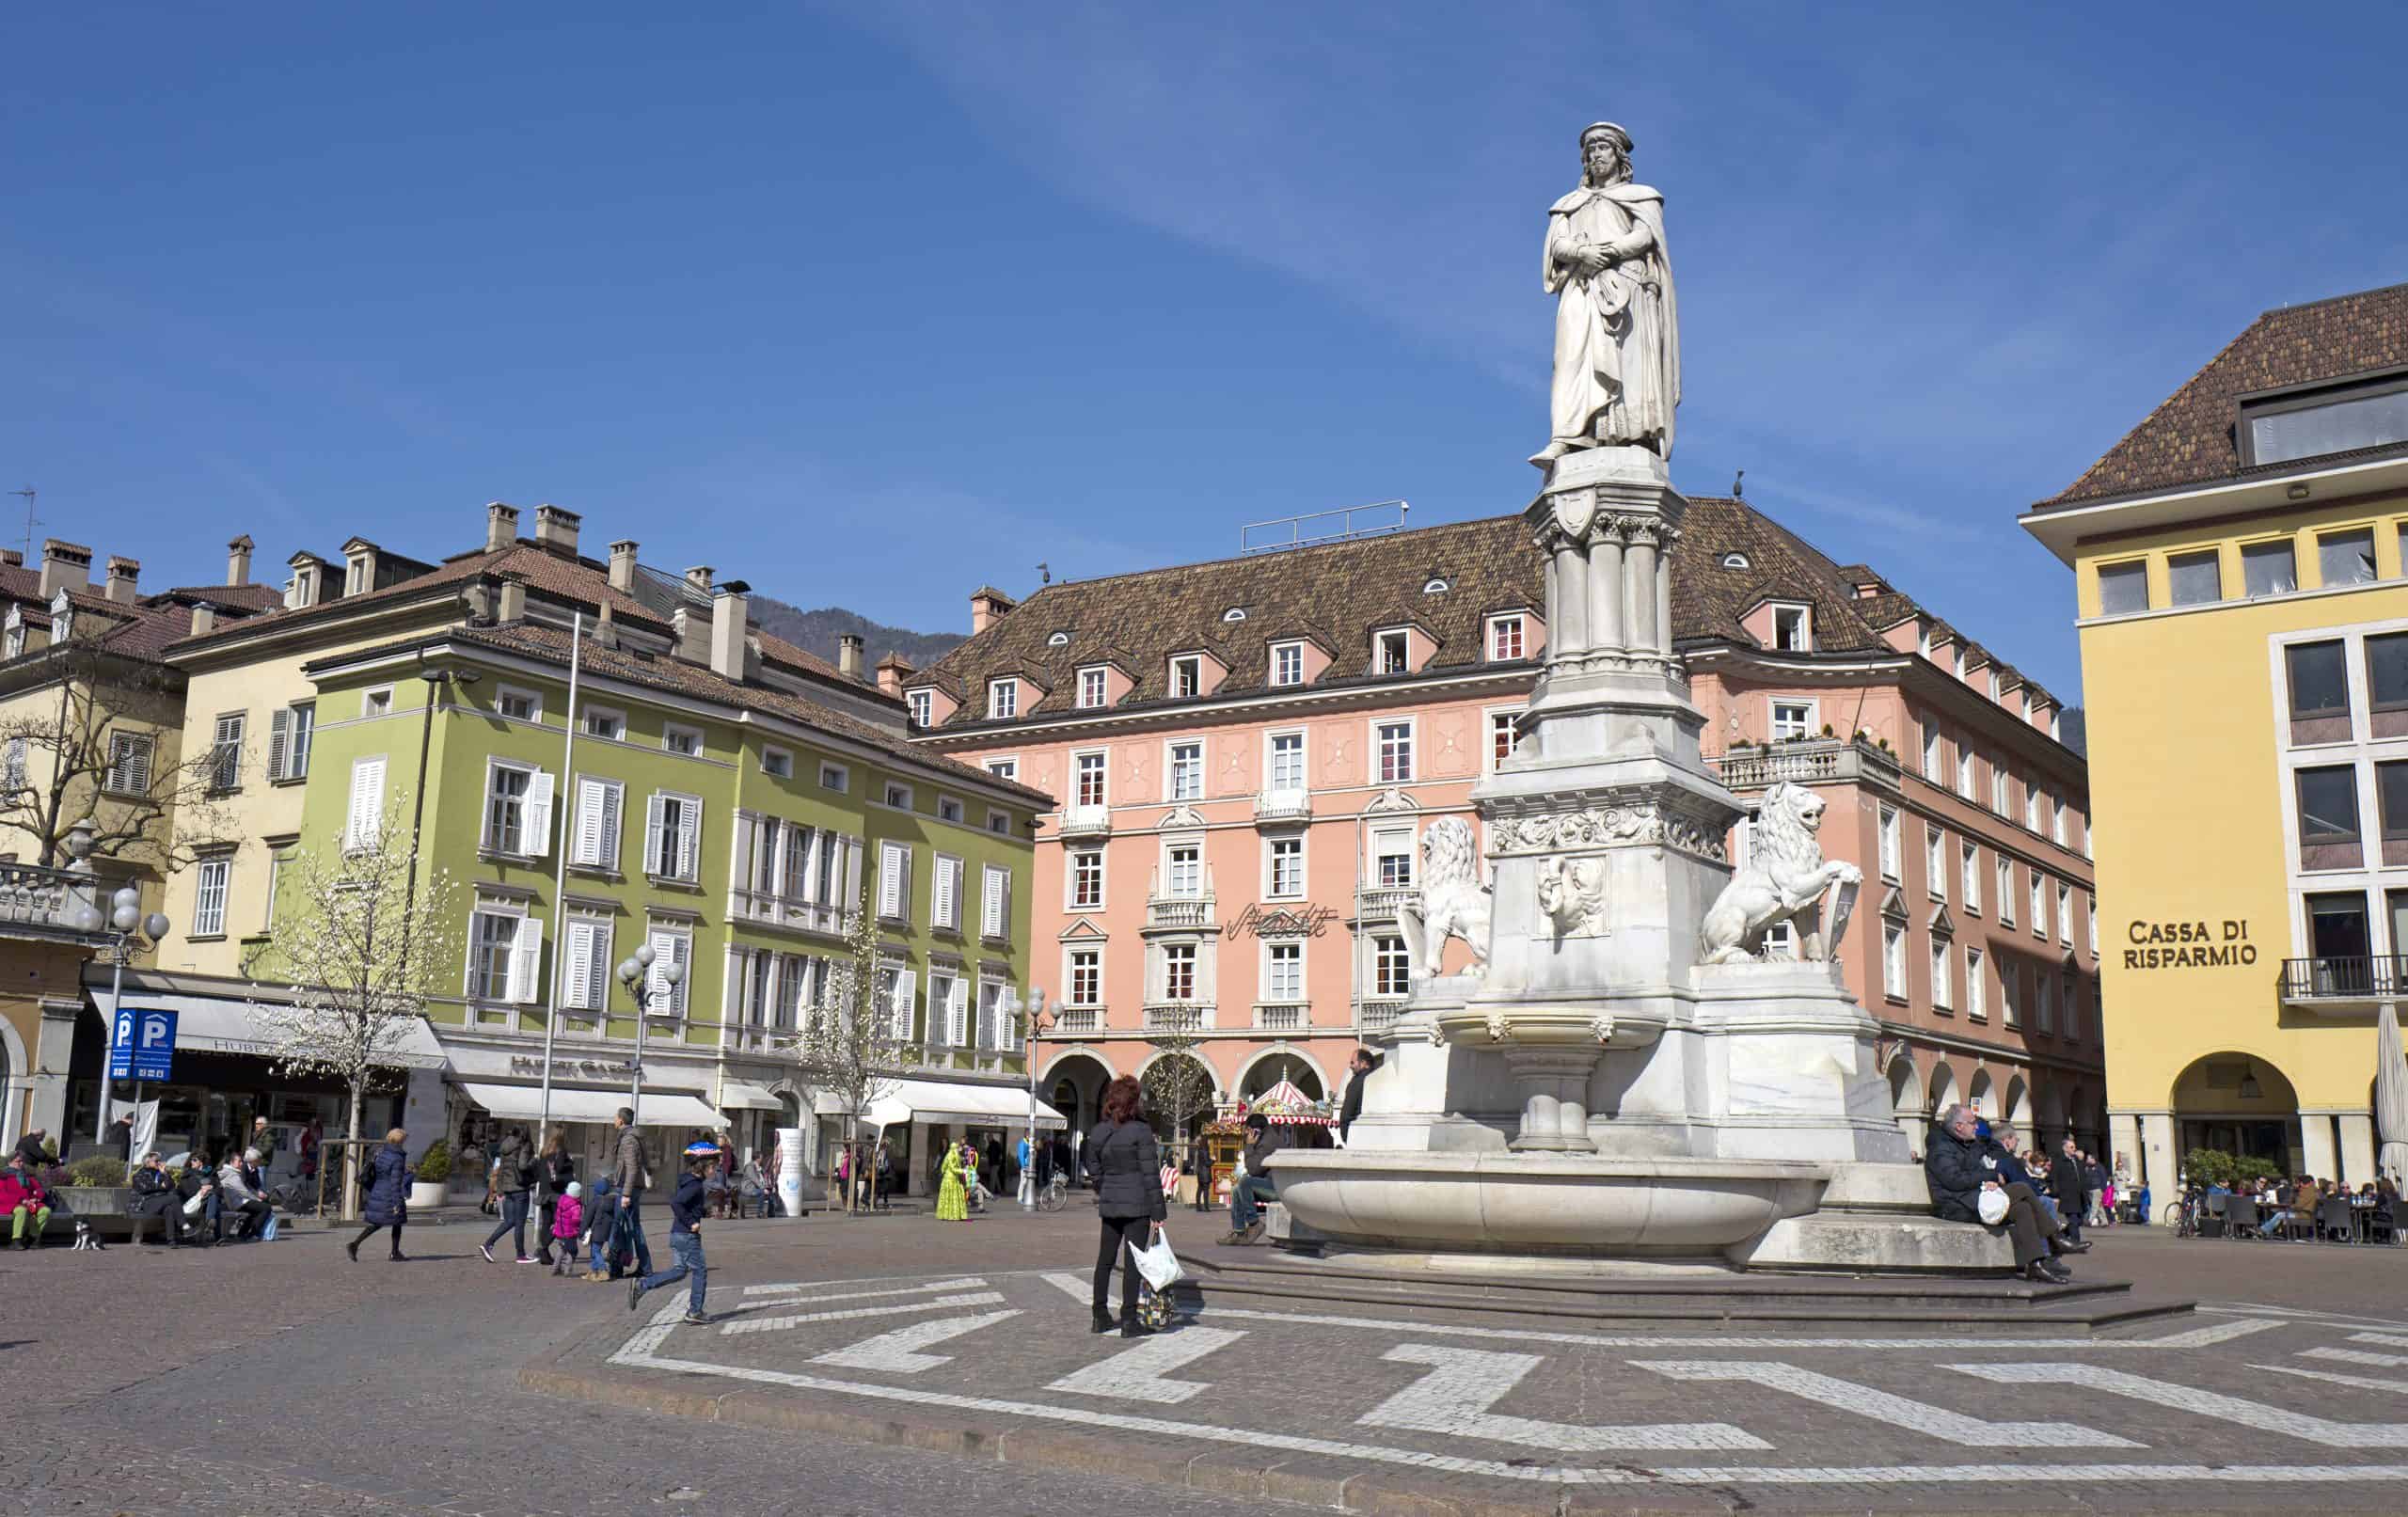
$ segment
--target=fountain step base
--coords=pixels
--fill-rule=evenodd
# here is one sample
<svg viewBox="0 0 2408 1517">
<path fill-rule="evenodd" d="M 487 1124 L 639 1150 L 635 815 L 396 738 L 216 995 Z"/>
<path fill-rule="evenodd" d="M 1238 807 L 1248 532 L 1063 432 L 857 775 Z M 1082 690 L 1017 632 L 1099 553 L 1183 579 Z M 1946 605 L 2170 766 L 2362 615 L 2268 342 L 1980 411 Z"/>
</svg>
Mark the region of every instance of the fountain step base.
<svg viewBox="0 0 2408 1517">
<path fill-rule="evenodd" d="M 2134 1301 L 2127 1282 L 2099 1281 L 2043 1287 L 2004 1273 L 1978 1278 L 1743 1272 L 1700 1260 L 1653 1262 L 1515 1259 L 1345 1249 L 1334 1245 L 1319 1257 L 1241 1247 L 1183 1248 L 1196 1287 L 1207 1302 L 1244 1298 L 1320 1310 L 1502 1325 L 1576 1322 L 1586 1328 L 1833 1332 L 1868 1335 L 1928 1335 L 1941 1332 L 2013 1336 L 2085 1335 L 2193 1311 L 2189 1301 Z"/>
</svg>

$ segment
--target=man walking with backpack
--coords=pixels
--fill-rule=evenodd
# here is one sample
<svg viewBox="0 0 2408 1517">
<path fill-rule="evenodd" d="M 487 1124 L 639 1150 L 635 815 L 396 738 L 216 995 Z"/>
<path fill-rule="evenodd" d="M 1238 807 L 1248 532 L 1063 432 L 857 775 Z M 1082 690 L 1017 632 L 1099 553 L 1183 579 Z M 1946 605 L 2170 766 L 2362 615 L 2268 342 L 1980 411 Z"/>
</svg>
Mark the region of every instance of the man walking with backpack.
<svg viewBox="0 0 2408 1517">
<path fill-rule="evenodd" d="M 480 1246 L 480 1252 L 487 1262 L 497 1262 L 492 1246 L 506 1234 L 514 1234 L 515 1263 L 528 1264 L 538 1262 L 527 1251 L 525 1232 L 533 1171 L 531 1147 L 524 1128 L 514 1128 L 499 1140 L 489 1174 L 489 1185 L 500 1204 L 500 1221 Z"/>
</svg>

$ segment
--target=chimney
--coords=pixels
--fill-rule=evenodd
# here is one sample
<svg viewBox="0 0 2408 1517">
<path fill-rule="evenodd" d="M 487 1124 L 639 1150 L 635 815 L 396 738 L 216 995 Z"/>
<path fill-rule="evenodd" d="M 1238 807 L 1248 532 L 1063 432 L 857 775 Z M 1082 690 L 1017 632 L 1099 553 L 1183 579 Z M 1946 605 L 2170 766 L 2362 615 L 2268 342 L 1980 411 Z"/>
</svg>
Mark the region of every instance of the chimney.
<svg viewBox="0 0 2408 1517">
<path fill-rule="evenodd" d="M 535 541 L 541 545 L 557 555 L 573 560 L 578 556 L 578 540 L 581 518 L 579 514 L 547 503 L 538 506 L 536 513 Z"/>
<path fill-rule="evenodd" d="M 47 599 L 61 587 L 88 588 L 91 548 L 52 538 L 44 542 L 40 587 L 40 594 Z"/>
<path fill-rule="evenodd" d="M 19 549 L 0 549 L 0 563 L 11 567 L 22 567 L 24 563 L 24 553 Z"/>
<path fill-rule="evenodd" d="M 890 653 L 876 666 L 876 682 L 879 689 L 883 693 L 899 699 L 904 679 L 917 671 L 913 665 L 897 653 Z"/>
<path fill-rule="evenodd" d="M 972 614 L 972 632 L 974 636 L 981 633 L 1018 604 L 1014 598 L 990 586 L 974 591 L 970 599 Z"/>
<path fill-rule="evenodd" d="M 672 613 L 673 635 L 675 640 L 674 656 L 688 663 L 705 665 L 709 664 L 711 651 L 710 625 L 713 616 L 710 610 L 697 608 L 689 604 L 677 607 Z"/>
<path fill-rule="evenodd" d="M 610 545 L 609 582 L 611 587 L 625 593 L 633 593 L 636 577 L 638 546 L 636 540 L 626 539 L 614 542 Z"/>
<path fill-rule="evenodd" d="M 712 592 L 715 570 L 709 566 L 694 566 L 685 572 L 686 580 L 689 588 L 707 595 Z"/>
<path fill-rule="evenodd" d="M 606 600 L 600 604 L 598 615 L 592 636 L 597 645 L 608 648 L 618 647 L 618 636 L 612 606 Z"/>
<path fill-rule="evenodd" d="M 131 605 L 137 597 L 136 586 L 140 565 L 137 561 L 119 555 L 111 555 L 106 561 L 105 595 L 113 602 Z"/>
<path fill-rule="evenodd" d="M 749 584 L 734 579 L 720 588 L 715 601 L 710 636 L 710 669 L 724 678 L 740 683 L 745 676 L 749 608 Z"/>
<path fill-rule="evenodd" d="M 214 630 L 215 619 L 214 608 L 205 604 L 194 606 L 191 609 L 190 635 L 194 637 L 203 636 Z"/>
<path fill-rule="evenodd" d="M 519 514 L 515 508 L 496 500 L 487 504 L 488 530 L 484 552 L 497 552 L 515 545 L 517 539 L 516 526 Z"/>
<path fill-rule="evenodd" d="M 858 682 L 863 679 L 863 660 L 864 640 L 860 634 L 840 634 L 838 667 L 839 672 L 844 677 Z"/>
<path fill-rule="evenodd" d="M 250 581 L 251 554 L 255 545 L 253 539 L 246 533 L 230 541 L 226 583 L 230 586 L 247 585 Z"/>
<path fill-rule="evenodd" d="M 526 591 L 524 581 L 514 577 L 504 579 L 499 592 L 497 621 L 506 624 L 523 621 L 526 616 Z"/>
</svg>

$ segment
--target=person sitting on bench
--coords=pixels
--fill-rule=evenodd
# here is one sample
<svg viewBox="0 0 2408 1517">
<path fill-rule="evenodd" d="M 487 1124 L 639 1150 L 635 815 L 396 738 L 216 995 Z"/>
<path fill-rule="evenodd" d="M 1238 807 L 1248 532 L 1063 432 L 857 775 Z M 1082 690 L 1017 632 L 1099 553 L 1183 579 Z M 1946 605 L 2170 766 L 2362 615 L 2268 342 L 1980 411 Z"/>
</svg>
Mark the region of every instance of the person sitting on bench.
<svg viewBox="0 0 2408 1517">
<path fill-rule="evenodd" d="M 10 1240 L 22 1249 L 37 1248 L 52 1215 L 51 1198 L 21 1150 L 12 1156 L 8 1170 L 0 1174 L 0 1212 L 9 1217 Z"/>
<path fill-rule="evenodd" d="M 163 1243 L 180 1247 L 185 1231 L 182 1198 L 178 1193 L 174 1178 L 165 1168 L 156 1150 L 147 1152 L 130 1180 L 133 1196 L 129 1209 L 133 1242 L 141 1243 L 146 1219 L 158 1218 Z"/>
</svg>

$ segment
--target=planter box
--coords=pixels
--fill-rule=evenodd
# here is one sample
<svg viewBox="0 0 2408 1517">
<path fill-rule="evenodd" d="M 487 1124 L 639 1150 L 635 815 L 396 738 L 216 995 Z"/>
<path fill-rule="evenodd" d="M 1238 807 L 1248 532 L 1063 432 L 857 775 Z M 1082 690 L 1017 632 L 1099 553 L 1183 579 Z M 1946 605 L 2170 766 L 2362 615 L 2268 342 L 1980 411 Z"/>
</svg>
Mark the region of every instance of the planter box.
<svg viewBox="0 0 2408 1517">
<path fill-rule="evenodd" d="M 406 1205 L 413 1209 L 438 1208 L 447 1202 L 448 1181 L 417 1181 L 410 1185 L 406 1198 Z"/>
<path fill-rule="evenodd" d="M 87 1219 L 107 1216 L 123 1216 L 127 1214 L 132 1195 L 131 1187 L 60 1186 L 55 1193 L 64 1210 Z"/>
</svg>

